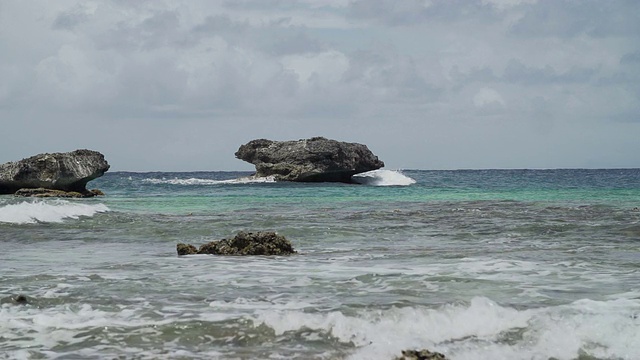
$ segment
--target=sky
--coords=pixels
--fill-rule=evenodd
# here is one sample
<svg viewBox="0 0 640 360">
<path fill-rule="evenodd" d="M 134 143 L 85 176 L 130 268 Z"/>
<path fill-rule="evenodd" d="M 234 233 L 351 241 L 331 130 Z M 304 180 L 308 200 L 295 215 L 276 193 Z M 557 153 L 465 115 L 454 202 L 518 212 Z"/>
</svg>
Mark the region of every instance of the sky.
<svg viewBox="0 0 640 360">
<path fill-rule="evenodd" d="M 0 1 L 0 164 L 45 152 L 63 152 L 86 148 L 103 152 L 113 171 L 252 170 L 253 166 L 233 157 L 239 146 L 253 139 L 292 140 L 318 136 L 365 144 L 391 169 L 573 168 L 640 167 L 640 0 L 324 0 L 50 1 Z"/>
</svg>

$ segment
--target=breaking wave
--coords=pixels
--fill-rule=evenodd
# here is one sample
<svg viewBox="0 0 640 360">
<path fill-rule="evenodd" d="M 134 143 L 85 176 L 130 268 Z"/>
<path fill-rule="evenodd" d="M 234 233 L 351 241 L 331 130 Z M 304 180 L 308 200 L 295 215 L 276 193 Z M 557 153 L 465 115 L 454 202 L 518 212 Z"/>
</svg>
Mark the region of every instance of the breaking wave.
<svg viewBox="0 0 640 360">
<path fill-rule="evenodd" d="M 360 184 L 376 186 L 408 186 L 416 183 L 415 180 L 405 175 L 401 171 L 385 170 L 375 170 L 358 174 L 352 176 L 353 181 Z"/>
<path fill-rule="evenodd" d="M 0 223 L 25 224 L 41 222 L 61 222 L 66 219 L 77 219 L 82 216 L 92 216 L 98 213 L 110 211 L 105 204 L 89 204 L 77 203 L 64 200 L 60 200 L 46 201 L 45 200 L 32 202 L 23 202 L 14 204 L 0 205 Z"/>
<path fill-rule="evenodd" d="M 449 304 L 438 309 L 394 308 L 384 311 L 366 311 L 355 317 L 336 312 L 325 314 L 315 314 L 297 310 L 282 311 L 262 310 L 253 318 L 254 326 L 264 325 L 272 329 L 277 336 L 293 332 L 317 332 L 321 335 L 331 337 L 342 343 L 351 343 L 358 349 L 348 359 L 389 359 L 398 354 L 404 349 L 427 348 L 446 354 L 448 358 L 460 360 L 485 359 L 520 360 L 553 358 L 567 360 L 579 358 L 618 359 L 640 359 L 640 338 L 638 313 L 640 306 L 639 300 L 623 299 L 607 301 L 579 300 L 570 304 L 546 308 L 520 310 L 502 306 L 484 297 L 476 297 L 468 304 Z"/>
<path fill-rule="evenodd" d="M 262 177 L 254 177 L 250 176 L 233 179 L 219 180 L 200 178 L 148 178 L 142 179 L 143 183 L 158 185 L 161 184 L 177 185 L 194 186 L 202 186 L 228 184 L 241 184 L 264 183 L 276 183 L 274 176 Z M 375 186 L 408 186 L 417 182 L 399 171 L 385 170 L 374 170 L 368 172 L 357 174 L 352 176 L 353 181 L 360 184 Z"/>
</svg>

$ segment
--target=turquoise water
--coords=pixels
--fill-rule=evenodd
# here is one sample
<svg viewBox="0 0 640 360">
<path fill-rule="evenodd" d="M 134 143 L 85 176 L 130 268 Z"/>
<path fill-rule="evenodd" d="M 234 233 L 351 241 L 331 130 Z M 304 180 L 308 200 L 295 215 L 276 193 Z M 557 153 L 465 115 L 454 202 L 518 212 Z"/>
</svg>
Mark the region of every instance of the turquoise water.
<svg viewBox="0 0 640 360">
<path fill-rule="evenodd" d="M 218 172 L 174 173 L 109 173 L 89 185 L 104 190 L 106 197 L 77 200 L 38 200 L 0 196 L 0 358 L 186 358 L 254 359 L 261 358 L 334 359 L 391 359 L 407 348 L 427 348 L 444 353 L 451 359 L 640 359 L 640 210 L 640 169 L 612 170 L 509 170 L 376 172 L 368 185 L 280 183 L 238 180 L 250 173 Z M 246 231 L 274 230 L 290 239 L 300 254 L 287 257 L 219 257 L 200 255 L 177 257 L 175 247 L 178 242 L 200 244 Z M 12 300 L 18 293 L 28 296 L 29 304 L 19 305 Z"/>
</svg>

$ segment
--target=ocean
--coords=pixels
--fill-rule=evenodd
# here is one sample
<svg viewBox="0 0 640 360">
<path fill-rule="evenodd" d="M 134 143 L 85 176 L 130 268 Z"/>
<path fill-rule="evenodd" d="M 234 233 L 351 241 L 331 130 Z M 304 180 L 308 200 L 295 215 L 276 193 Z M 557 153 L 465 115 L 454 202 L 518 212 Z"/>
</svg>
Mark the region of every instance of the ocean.
<svg viewBox="0 0 640 360">
<path fill-rule="evenodd" d="M 499 359 L 550 360 L 640 359 L 640 169 L 576 170 L 541 170 L 377 171 L 359 178 L 362 185 L 323 183 L 280 183 L 267 179 L 247 180 L 248 172 L 143 173 L 110 172 L 88 184 L 105 192 L 107 196 L 88 199 L 31 199 L 0 195 L 0 359 L 392 359 L 404 349 L 431 349 L 455 360 Z M 233 236 L 240 231 L 252 232 L 274 230 L 291 241 L 299 254 L 279 257 L 223 257 L 208 255 L 177 256 L 176 243 L 200 244 Z M 18 295 L 26 296 L 27 304 L 15 303 Z"/>
</svg>

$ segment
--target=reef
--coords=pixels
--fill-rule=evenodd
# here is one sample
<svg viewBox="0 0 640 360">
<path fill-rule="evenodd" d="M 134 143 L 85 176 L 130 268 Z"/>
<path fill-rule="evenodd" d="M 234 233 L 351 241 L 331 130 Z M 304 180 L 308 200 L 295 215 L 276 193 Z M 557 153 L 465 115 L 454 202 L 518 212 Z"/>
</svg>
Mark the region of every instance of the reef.
<svg viewBox="0 0 640 360">
<path fill-rule="evenodd" d="M 74 191 L 65 191 L 52 189 L 38 188 L 23 188 L 16 191 L 14 195 L 20 197 L 36 197 L 40 198 L 47 197 L 74 198 L 84 198 L 98 196 L 104 196 L 103 192 L 97 189 L 88 190 L 81 193 Z"/>
<path fill-rule="evenodd" d="M 232 238 L 212 241 L 197 248 L 193 245 L 181 243 L 177 244 L 177 251 L 178 255 L 202 254 L 223 255 L 288 255 L 296 253 L 290 241 L 283 236 L 273 232 L 266 231 L 254 233 L 240 232 Z"/>
<path fill-rule="evenodd" d="M 246 161 L 255 165 L 257 177 L 273 176 L 276 181 L 317 182 L 334 182 L 353 183 L 351 177 L 356 174 L 378 169 L 383 167 L 384 163 L 363 144 L 342 142 L 320 137 L 293 141 L 275 141 L 264 139 L 253 140 L 241 146 L 235 154 L 236 158 Z"/>
</svg>

